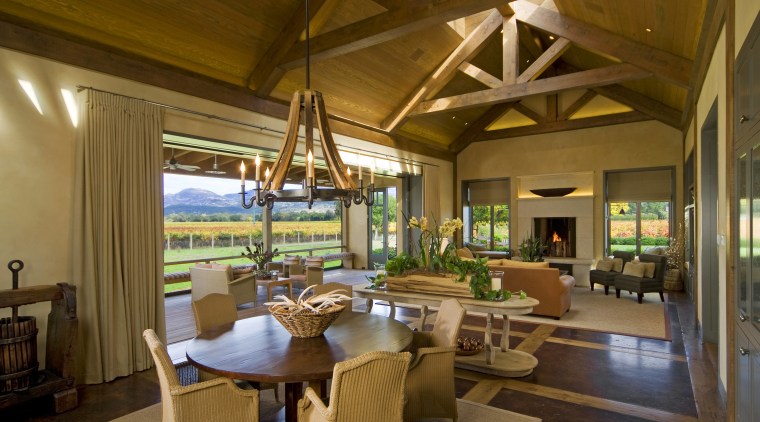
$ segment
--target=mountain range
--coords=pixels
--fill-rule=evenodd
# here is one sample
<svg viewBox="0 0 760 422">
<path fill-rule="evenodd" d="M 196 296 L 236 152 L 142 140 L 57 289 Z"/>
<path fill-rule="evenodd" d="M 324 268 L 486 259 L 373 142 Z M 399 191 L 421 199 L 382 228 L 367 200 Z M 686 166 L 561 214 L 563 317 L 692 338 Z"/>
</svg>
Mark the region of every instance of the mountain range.
<svg viewBox="0 0 760 422">
<path fill-rule="evenodd" d="M 221 195 L 208 190 L 197 188 L 187 188 L 175 194 L 164 194 L 164 215 L 176 213 L 207 214 L 223 213 L 244 214 L 261 213 L 257 206 L 246 210 L 240 204 L 240 194 L 236 193 Z M 310 211 L 305 203 L 283 202 L 285 203 L 277 203 L 275 212 L 297 212 L 302 211 L 323 213 L 329 210 L 334 210 L 334 204 L 330 202 L 315 202 Z"/>
</svg>

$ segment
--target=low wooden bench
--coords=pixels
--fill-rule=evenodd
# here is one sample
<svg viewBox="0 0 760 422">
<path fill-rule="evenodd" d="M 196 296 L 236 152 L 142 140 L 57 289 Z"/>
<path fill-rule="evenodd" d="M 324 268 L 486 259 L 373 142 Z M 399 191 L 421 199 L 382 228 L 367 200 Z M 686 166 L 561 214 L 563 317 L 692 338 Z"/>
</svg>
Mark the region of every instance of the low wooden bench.
<svg viewBox="0 0 760 422">
<path fill-rule="evenodd" d="M 169 273 L 164 273 L 164 284 L 172 284 L 191 280 L 189 270 L 187 271 L 181 271 Z M 254 264 L 242 264 L 240 265 L 232 265 L 233 271 L 237 270 L 246 269 L 254 267 Z"/>
</svg>

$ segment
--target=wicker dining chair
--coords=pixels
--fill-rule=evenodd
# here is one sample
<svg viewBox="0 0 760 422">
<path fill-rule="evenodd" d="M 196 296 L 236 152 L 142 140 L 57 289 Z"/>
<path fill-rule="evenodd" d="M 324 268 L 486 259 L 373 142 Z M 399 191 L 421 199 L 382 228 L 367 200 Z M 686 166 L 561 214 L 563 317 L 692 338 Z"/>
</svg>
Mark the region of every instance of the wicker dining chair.
<svg viewBox="0 0 760 422">
<path fill-rule="evenodd" d="M 353 286 L 335 282 L 328 282 L 330 283 L 320 284 L 316 285 L 313 289 L 313 294 L 317 295 L 329 293 L 336 290 L 343 290 L 341 293 L 349 297 L 352 297 L 352 287 Z M 347 310 L 352 310 L 353 303 L 353 299 L 347 299 L 340 302 L 347 307 Z"/>
<path fill-rule="evenodd" d="M 329 406 L 325 406 L 321 399 L 312 388 L 307 388 L 304 397 L 298 402 L 298 422 L 327 421 L 332 422 L 343 421 L 382 422 L 402 420 L 404 405 L 404 385 L 411 356 L 409 352 L 397 353 L 379 351 L 366 353 L 356 358 L 335 364 L 332 379 Z"/>
<path fill-rule="evenodd" d="M 213 327 L 234 322 L 238 317 L 234 296 L 227 294 L 212 293 L 205 296 L 201 299 L 193 302 L 192 307 L 195 319 L 196 327 L 196 335 Z M 279 402 L 278 383 L 260 383 L 257 388 L 261 390 L 274 389 L 275 400 Z M 199 369 L 198 374 L 199 381 L 204 381 L 217 378 L 218 376 Z"/>
<path fill-rule="evenodd" d="M 161 393 L 162 411 L 162 422 L 168 422 L 237 421 L 246 421 L 259 422 L 259 390 L 243 390 L 239 388 L 228 378 L 219 378 L 186 386 L 182 386 L 166 349 L 152 329 L 148 329 L 143 332 L 143 336 L 149 348 L 154 360 L 158 375 Z"/>
<path fill-rule="evenodd" d="M 441 302 L 434 328 L 432 332 L 414 332 L 416 353 L 411 365 L 406 381 L 405 392 L 407 400 L 404 410 L 404 421 L 414 421 L 425 418 L 448 418 L 456 421 L 458 416 L 454 378 L 454 364 L 457 337 L 466 311 L 456 299 L 448 299 Z"/>
</svg>

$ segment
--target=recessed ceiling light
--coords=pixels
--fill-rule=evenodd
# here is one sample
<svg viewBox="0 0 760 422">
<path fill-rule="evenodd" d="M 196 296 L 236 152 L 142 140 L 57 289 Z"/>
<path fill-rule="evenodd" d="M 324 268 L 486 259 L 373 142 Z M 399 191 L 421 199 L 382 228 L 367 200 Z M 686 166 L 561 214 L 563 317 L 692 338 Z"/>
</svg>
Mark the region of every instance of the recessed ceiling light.
<svg viewBox="0 0 760 422">
<path fill-rule="evenodd" d="M 650 28 L 645 28 L 646 32 L 652 32 L 652 29 Z"/>
<path fill-rule="evenodd" d="M 554 40 L 556 38 L 552 35 L 548 35 L 550 36 L 548 37 L 550 40 Z"/>
</svg>

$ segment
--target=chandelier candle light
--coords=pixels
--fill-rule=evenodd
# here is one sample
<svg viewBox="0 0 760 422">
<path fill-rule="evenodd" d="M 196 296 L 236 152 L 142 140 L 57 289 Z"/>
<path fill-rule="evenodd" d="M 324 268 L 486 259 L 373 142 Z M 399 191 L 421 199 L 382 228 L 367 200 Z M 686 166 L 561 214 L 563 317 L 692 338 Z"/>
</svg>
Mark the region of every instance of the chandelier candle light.
<svg viewBox="0 0 760 422">
<path fill-rule="evenodd" d="M 370 207 L 374 202 L 374 166 L 370 166 L 370 184 L 365 189 L 362 178 L 362 167 L 358 165 L 358 187 L 352 178 L 350 169 L 342 161 L 329 128 L 326 109 L 321 93 L 310 89 L 309 56 L 309 6 L 306 0 L 306 89 L 295 92 L 292 98 L 287 126 L 282 146 L 273 165 L 273 170 L 266 169 L 264 180 L 260 179 L 261 160 L 257 153 L 255 161 L 255 185 L 252 197 L 246 201 L 245 176 L 245 163 L 241 161 L 241 196 L 243 208 L 249 209 L 255 204 L 261 207 L 273 208 L 275 202 L 307 202 L 310 210 L 314 201 L 341 201 L 346 208 L 353 203 L 358 205 L 364 203 Z M 285 189 L 284 185 L 297 146 L 299 129 L 301 122 L 305 127 L 305 145 L 306 171 L 300 189 Z M 323 156 L 333 187 L 318 188 L 314 167 L 315 161 L 314 144 L 315 117 Z"/>
</svg>

